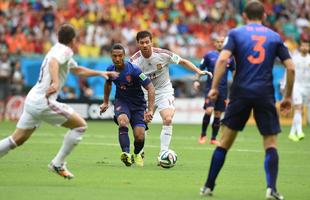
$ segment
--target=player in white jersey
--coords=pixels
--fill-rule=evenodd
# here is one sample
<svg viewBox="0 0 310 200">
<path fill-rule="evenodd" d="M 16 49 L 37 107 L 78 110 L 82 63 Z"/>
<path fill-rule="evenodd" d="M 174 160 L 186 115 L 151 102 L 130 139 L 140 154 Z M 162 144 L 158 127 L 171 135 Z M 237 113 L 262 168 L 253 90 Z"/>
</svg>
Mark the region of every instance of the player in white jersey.
<svg viewBox="0 0 310 200">
<path fill-rule="evenodd" d="M 130 59 L 131 62 L 135 64 L 141 68 L 143 73 L 147 75 L 151 80 L 155 88 L 155 107 L 159 112 L 163 122 L 160 138 L 160 152 L 169 149 L 172 133 L 172 119 L 175 111 L 174 104 L 174 90 L 171 83 L 169 73 L 169 64 L 180 64 L 193 71 L 200 75 L 208 75 L 212 76 L 212 74 L 206 71 L 202 71 L 189 61 L 185 59 L 170 51 L 159 48 L 153 47 L 152 40 L 152 34 L 147 31 L 141 31 L 137 33 L 136 38 L 137 44 L 140 50 L 134 54 Z"/>
<path fill-rule="evenodd" d="M 6 154 L 11 150 L 23 144 L 31 135 L 40 124 L 42 120 L 51 124 L 65 127 L 70 129 L 65 136 L 63 143 L 58 153 L 48 166 L 50 170 L 67 179 L 73 178 L 74 176 L 66 167 L 65 159 L 73 149 L 81 140 L 84 133 L 87 127 L 85 120 L 76 113 L 72 108 L 65 104 L 56 101 L 57 96 L 65 82 L 67 74 L 70 71 L 76 75 L 88 77 L 89 76 L 100 76 L 107 78 L 110 76 L 116 77 L 118 73 L 112 72 L 95 71 L 82 67 L 78 67 L 76 62 L 72 59 L 75 40 L 75 29 L 69 24 L 63 24 L 58 31 L 58 43 L 51 48 L 47 54 L 41 66 L 41 70 L 39 78 L 36 84 L 27 95 L 24 106 L 23 112 L 12 135 L 0 141 L 0 158 Z"/>
<path fill-rule="evenodd" d="M 298 141 L 304 138 L 305 136 L 302 129 L 302 112 L 303 104 L 307 104 L 310 110 L 310 57 L 309 50 L 310 50 L 308 41 L 301 41 L 300 45 L 299 50 L 292 58 L 295 65 L 295 82 L 293 90 L 294 117 L 293 118 L 292 126 L 288 138 L 294 141 Z M 309 109 L 308 114 L 309 116 Z"/>
</svg>

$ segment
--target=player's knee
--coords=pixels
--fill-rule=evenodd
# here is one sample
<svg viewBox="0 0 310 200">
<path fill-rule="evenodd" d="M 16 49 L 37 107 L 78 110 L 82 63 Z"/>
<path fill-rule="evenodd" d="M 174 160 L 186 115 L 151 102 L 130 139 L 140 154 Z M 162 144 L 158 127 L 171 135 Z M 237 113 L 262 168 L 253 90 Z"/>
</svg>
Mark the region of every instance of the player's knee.
<svg viewBox="0 0 310 200">
<path fill-rule="evenodd" d="M 83 126 L 79 127 L 72 129 L 69 133 L 65 135 L 65 139 L 72 141 L 73 141 L 74 144 L 78 144 L 83 138 L 83 136 L 87 128 L 87 126 Z"/>
<path fill-rule="evenodd" d="M 129 121 L 126 119 L 120 119 L 118 120 L 119 126 L 120 127 L 128 127 Z"/>
<path fill-rule="evenodd" d="M 163 119 L 163 124 L 166 125 L 171 125 L 172 123 L 172 117 L 170 116 L 166 117 Z"/>
<path fill-rule="evenodd" d="M 205 111 L 205 112 L 207 115 L 211 115 L 214 110 L 213 107 L 208 107 Z"/>
</svg>

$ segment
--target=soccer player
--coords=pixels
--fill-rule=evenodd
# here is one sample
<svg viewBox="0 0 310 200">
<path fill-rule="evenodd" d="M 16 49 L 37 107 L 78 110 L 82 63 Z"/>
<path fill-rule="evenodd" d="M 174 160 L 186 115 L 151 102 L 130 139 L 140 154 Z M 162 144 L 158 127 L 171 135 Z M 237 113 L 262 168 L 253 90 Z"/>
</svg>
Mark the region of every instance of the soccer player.
<svg viewBox="0 0 310 200">
<path fill-rule="evenodd" d="M 305 136 L 302 129 L 302 111 L 303 103 L 310 105 L 310 64 L 309 45 L 309 41 L 301 41 L 300 44 L 299 50 L 292 58 L 293 61 L 296 67 L 295 82 L 293 90 L 294 117 L 293 118 L 292 126 L 288 138 L 294 141 L 298 141 L 304 138 Z"/>
<path fill-rule="evenodd" d="M 265 151 L 265 162 L 264 162 L 267 184 L 266 199 L 272 199 L 281 200 L 285 198 L 278 193 L 276 186 L 278 171 L 277 134 L 281 131 L 280 128 L 278 115 L 276 110 L 273 83 L 272 70 L 275 58 L 278 56 L 286 68 L 287 78 L 286 93 L 280 105 L 280 109 L 283 114 L 287 114 L 291 108 L 291 98 L 294 79 L 294 65 L 287 49 L 279 35 L 270 29 L 262 25 L 262 21 L 265 16 L 264 7 L 260 1 L 250 1 L 245 7 L 243 16 L 248 24 L 231 30 L 224 42 L 224 46 L 216 63 L 214 76 L 211 89 L 208 95 L 209 99 L 216 99 L 218 93 L 218 88 L 221 78 L 225 73 L 227 62 L 231 55 L 234 55 L 236 62 L 236 71 L 231 89 L 230 100 L 225 112 L 225 115 L 222 121 L 223 125 L 222 136 L 219 144 L 213 154 L 209 171 L 208 177 L 203 188 L 201 188 L 200 194 L 204 196 L 211 196 L 214 189 L 216 179 L 224 163 L 227 152 L 232 145 L 237 135 L 237 131 L 242 131 L 249 117 L 252 110 L 253 110 L 255 120 L 263 139 L 263 144 Z"/>
<path fill-rule="evenodd" d="M 205 90 L 205 100 L 204 107 L 205 113 L 203 117 L 202 124 L 201 134 L 198 141 L 200 144 L 204 144 L 206 141 L 206 132 L 210 121 L 211 115 L 214 111 L 214 117 L 212 125 L 212 133 L 211 140 L 208 142 L 211 144 L 218 144 L 218 141 L 216 139 L 220 126 L 220 121 L 221 115 L 225 110 L 227 98 L 227 84 L 228 70 L 234 72 L 235 68 L 234 57 L 230 57 L 228 61 L 226 72 L 219 85 L 219 94 L 217 100 L 215 101 L 210 100 L 207 96 L 212 84 L 212 79 L 210 78 L 206 81 Z M 202 70 L 206 69 L 213 74 L 214 70 L 215 64 L 223 45 L 224 37 L 219 35 L 216 38 L 214 42 L 216 49 L 208 52 L 201 61 L 200 69 Z M 199 85 L 200 87 L 199 79 L 194 81 L 194 89 L 198 91 Z"/>
<path fill-rule="evenodd" d="M 206 71 L 202 71 L 189 61 L 185 59 L 170 51 L 158 48 L 154 48 L 152 42 L 152 34 L 147 31 L 141 31 L 136 34 L 136 39 L 139 51 L 134 54 L 130 59 L 131 62 L 139 66 L 142 70 L 151 80 L 155 88 L 155 107 L 159 112 L 163 122 L 163 124 L 160 136 L 160 149 L 159 156 L 162 151 L 168 150 L 171 141 L 172 133 L 172 121 L 175 109 L 174 106 L 174 90 L 171 83 L 169 75 L 169 64 L 180 64 L 195 72 L 199 75 L 208 75 L 212 76 L 212 74 Z"/>
<path fill-rule="evenodd" d="M 108 79 L 104 87 L 104 98 L 103 103 L 100 107 L 100 111 L 101 113 L 106 111 L 109 105 L 109 97 L 112 85 L 112 81 L 116 85 L 116 89 L 114 109 L 115 114 L 118 126 L 119 126 L 119 143 L 122 150 L 121 159 L 126 166 L 130 166 L 134 163 L 138 166 L 142 167 L 144 163 L 142 154 L 142 150 L 144 146 L 146 123 L 150 122 L 153 118 L 155 89 L 149 78 L 143 73 L 139 67 L 130 62 L 124 61 L 125 55 L 125 48 L 120 44 L 114 44 L 111 50 L 111 56 L 113 64 L 107 68 L 107 71 L 115 71 L 120 73 L 118 78 L 113 79 Z M 130 142 L 128 134 L 128 129 L 129 123 L 133 129 L 134 139 L 134 154 L 130 155 Z M 147 91 L 149 101 L 147 106 L 141 86 L 143 86 Z"/>
<path fill-rule="evenodd" d="M 65 82 L 67 74 L 70 71 L 76 75 L 88 77 L 89 76 L 101 76 L 105 78 L 109 76 L 117 76 L 117 72 L 107 72 L 91 70 L 83 67 L 79 67 L 73 58 L 73 50 L 75 43 L 75 38 L 76 34 L 72 25 L 68 24 L 63 24 L 58 31 L 58 42 L 49 51 L 45 57 L 41 66 L 40 74 L 36 85 L 31 89 L 26 98 L 23 112 L 17 124 L 16 129 L 12 135 L 0 141 L 0 158 L 11 150 L 23 144 L 32 134 L 40 124 L 43 121 L 53 125 L 63 126 L 70 129 L 65 136 L 63 143 L 58 153 L 48 166 L 50 170 L 67 179 L 71 179 L 75 176 L 67 169 L 65 159 L 82 139 L 82 137 L 87 127 L 85 120 L 76 113 L 72 108 L 65 104 L 56 101 L 57 96 Z"/>
</svg>

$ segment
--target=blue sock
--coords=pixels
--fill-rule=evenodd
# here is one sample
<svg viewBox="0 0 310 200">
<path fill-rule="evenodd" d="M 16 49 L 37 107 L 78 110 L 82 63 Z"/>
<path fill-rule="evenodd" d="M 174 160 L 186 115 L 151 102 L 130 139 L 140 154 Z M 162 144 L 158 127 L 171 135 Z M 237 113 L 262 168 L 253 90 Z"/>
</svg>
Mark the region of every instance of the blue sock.
<svg viewBox="0 0 310 200">
<path fill-rule="evenodd" d="M 128 128 L 126 127 L 119 127 L 119 143 L 121 147 L 122 151 L 122 152 L 126 152 L 129 153 L 130 151 L 130 142 L 128 134 Z"/>
<path fill-rule="evenodd" d="M 140 141 L 136 141 L 135 139 L 134 144 L 134 154 L 139 154 L 142 149 L 143 149 L 144 145 L 144 140 Z"/>
<path fill-rule="evenodd" d="M 206 136 L 206 131 L 210 121 L 210 118 L 211 116 L 205 113 L 202 121 L 202 125 L 201 136 Z"/>
<path fill-rule="evenodd" d="M 212 125 L 212 137 L 211 139 L 215 140 L 219 130 L 220 126 L 220 118 L 214 118 Z"/>
<path fill-rule="evenodd" d="M 224 163 L 227 151 L 227 150 L 221 147 L 217 147 L 214 152 L 212 157 L 211 166 L 210 164 L 209 174 L 207 180 L 205 184 L 205 187 L 207 187 L 213 190 L 215 186 L 215 181 Z"/>
<path fill-rule="evenodd" d="M 271 147 L 271 148 L 266 149 L 265 160 L 264 164 L 265 170 L 266 175 L 267 187 L 273 189 L 274 191 L 278 191 L 276 189 L 276 183 L 278 172 L 278 165 L 279 159 L 277 151 L 277 149 Z"/>
</svg>

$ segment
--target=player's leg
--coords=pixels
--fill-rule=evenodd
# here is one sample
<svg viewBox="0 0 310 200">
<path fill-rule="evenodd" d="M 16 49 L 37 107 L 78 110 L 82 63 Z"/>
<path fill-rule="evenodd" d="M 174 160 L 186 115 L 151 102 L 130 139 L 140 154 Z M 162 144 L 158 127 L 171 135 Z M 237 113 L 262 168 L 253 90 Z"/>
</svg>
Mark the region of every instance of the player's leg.
<svg viewBox="0 0 310 200">
<path fill-rule="evenodd" d="M 210 144 L 218 144 L 218 140 L 217 142 L 216 137 L 218 133 L 220 127 L 220 123 L 221 117 L 222 112 L 224 112 L 226 107 L 226 95 L 223 95 L 221 93 L 215 103 L 214 110 L 214 117 L 212 125 L 212 136 L 210 142 Z"/>
<path fill-rule="evenodd" d="M 160 136 L 160 151 L 168 150 L 170 145 L 172 134 L 173 133 L 172 128 L 172 122 L 175 110 L 174 105 L 174 98 L 172 95 L 167 97 L 165 96 L 161 96 L 159 102 L 158 106 L 158 110 L 162 119 L 163 124 Z"/>
<path fill-rule="evenodd" d="M 134 159 L 134 163 L 138 166 L 143 167 L 144 165 L 144 159 L 142 155 L 142 151 L 144 147 L 145 141 L 144 134 L 145 136 L 145 128 L 144 124 L 138 124 L 133 128 L 134 132 L 134 153 L 133 157 Z"/>
<path fill-rule="evenodd" d="M 205 111 L 202 121 L 201 132 L 198 142 L 201 144 L 203 144 L 205 143 L 207 138 L 206 139 L 206 134 L 208 126 L 210 122 L 210 120 L 212 113 L 214 110 L 214 103 L 210 102 L 208 98 L 206 98 L 205 101 L 204 107 L 203 107 Z"/>
<path fill-rule="evenodd" d="M 53 165 L 58 166 L 64 165 L 66 157 L 72 152 L 76 145 L 78 145 L 82 139 L 83 136 L 87 128 L 87 124 L 85 120 L 75 112 L 73 112 L 63 124 L 62 122 L 62 126 L 71 129 L 65 134 L 64 138 L 63 143 L 61 147 L 56 155 L 52 161 Z"/>
<path fill-rule="evenodd" d="M 298 141 L 304 138 L 304 134 L 302 128 L 302 113 L 303 105 L 301 104 L 297 105 L 294 105 L 294 112 L 293 123 L 296 129 L 297 135 L 297 141 Z M 290 137 L 289 137 L 290 139 L 292 138 Z M 291 131 L 290 134 L 291 136 Z"/>
<path fill-rule="evenodd" d="M 130 115 L 125 113 L 116 113 L 119 126 L 118 133 L 119 142 L 121 149 L 122 153 L 120 158 L 123 163 L 127 166 L 131 166 L 133 162 L 133 158 L 131 154 L 130 153 L 130 139 L 128 133 L 129 129 L 128 128 L 130 119 L 129 121 L 129 119 Z"/>
<path fill-rule="evenodd" d="M 220 120 L 222 112 L 217 110 L 215 111 L 214 112 L 214 117 L 212 125 L 212 134 L 210 142 L 210 144 L 213 144 L 217 145 L 218 143 L 218 141 L 216 139 L 217 136 L 220 128 Z"/>
<path fill-rule="evenodd" d="M 48 99 L 44 109 L 40 113 L 39 117 L 44 121 L 52 125 L 58 126 L 62 126 L 71 129 L 67 131 L 64 137 L 62 145 L 56 155 L 52 160 L 48 166 L 49 169 L 64 178 L 69 179 L 73 178 L 75 176 L 67 169 L 65 160 L 79 143 L 82 139 L 83 135 L 87 128 L 87 125 L 84 119 L 69 106 L 66 104 L 51 100 Z"/>
<path fill-rule="evenodd" d="M 16 128 L 16 129 L 12 135 L 8 137 L 1 140 L 0 143 L 0 157 L 4 156 L 6 154 L 11 150 L 12 150 L 18 146 L 22 145 L 32 134 L 35 130 L 35 128 L 31 129 L 22 129 Z"/>
<path fill-rule="evenodd" d="M 258 128 L 260 132 L 263 137 L 263 143 L 265 151 L 265 159 L 264 163 L 266 176 L 267 188 L 266 199 L 283 199 L 283 197 L 277 193 L 276 183 L 277 179 L 279 158 L 277 150 L 277 134 L 281 131 L 280 126 L 279 119 L 275 105 L 275 99 L 263 99 L 255 102 L 254 111 L 254 117 Z"/>
<path fill-rule="evenodd" d="M 12 135 L 5 138 L 0 141 L 0 157 L 4 156 L 6 154 L 11 150 L 21 145 L 26 141 L 28 140 L 28 139 L 39 125 L 40 121 L 33 118 L 33 116 L 27 112 L 26 113 L 25 108 L 16 126 L 17 127 L 13 134 Z"/>
<path fill-rule="evenodd" d="M 131 154 L 130 153 L 130 141 L 128 133 L 129 129 L 128 128 L 130 122 L 131 114 L 128 106 L 127 103 L 119 99 L 116 99 L 115 102 L 114 108 L 114 112 L 116 117 L 119 128 L 118 129 L 118 134 L 119 142 L 121 149 L 122 152 L 120 158 L 123 163 L 127 166 L 131 166 L 133 162 L 133 159 Z"/>
<path fill-rule="evenodd" d="M 251 111 L 251 104 L 247 100 L 237 99 L 230 101 L 230 102 L 227 108 L 223 121 L 224 126 L 222 132 L 222 136 L 219 143 L 218 147 L 214 150 L 209 170 L 208 177 L 205 183 L 203 188 L 201 188 L 200 194 L 204 196 L 208 196 L 212 195 L 212 191 L 214 190 L 215 184 L 216 179 L 224 163 L 226 156 L 227 152 L 232 145 L 237 135 L 237 132 L 243 130 L 244 127 L 250 115 Z"/>
<path fill-rule="evenodd" d="M 224 163 L 226 156 L 228 150 L 229 150 L 233 143 L 237 135 L 237 131 L 230 128 L 226 126 L 223 127 L 222 135 L 218 147 L 214 150 L 209 170 L 208 176 L 203 188 L 201 190 L 201 195 L 207 196 L 211 196 L 215 186 L 215 182 L 218 175 Z"/>
<path fill-rule="evenodd" d="M 302 96 L 301 89 L 297 86 L 295 86 L 293 90 L 293 96 L 294 110 L 294 114 L 292 124 L 288 138 L 295 142 L 299 141 L 298 136 L 297 138 L 296 131 L 298 134 L 298 130 L 300 132 L 302 128 Z"/>
<path fill-rule="evenodd" d="M 145 141 L 145 133 L 146 125 L 144 121 L 144 114 L 145 110 L 144 108 L 140 110 L 134 110 L 131 112 L 131 116 L 130 123 L 133 128 L 134 136 L 134 156 L 133 154 L 134 161 L 137 166 L 144 166 L 144 162 L 142 152 L 145 153 L 143 152 Z"/>
</svg>

